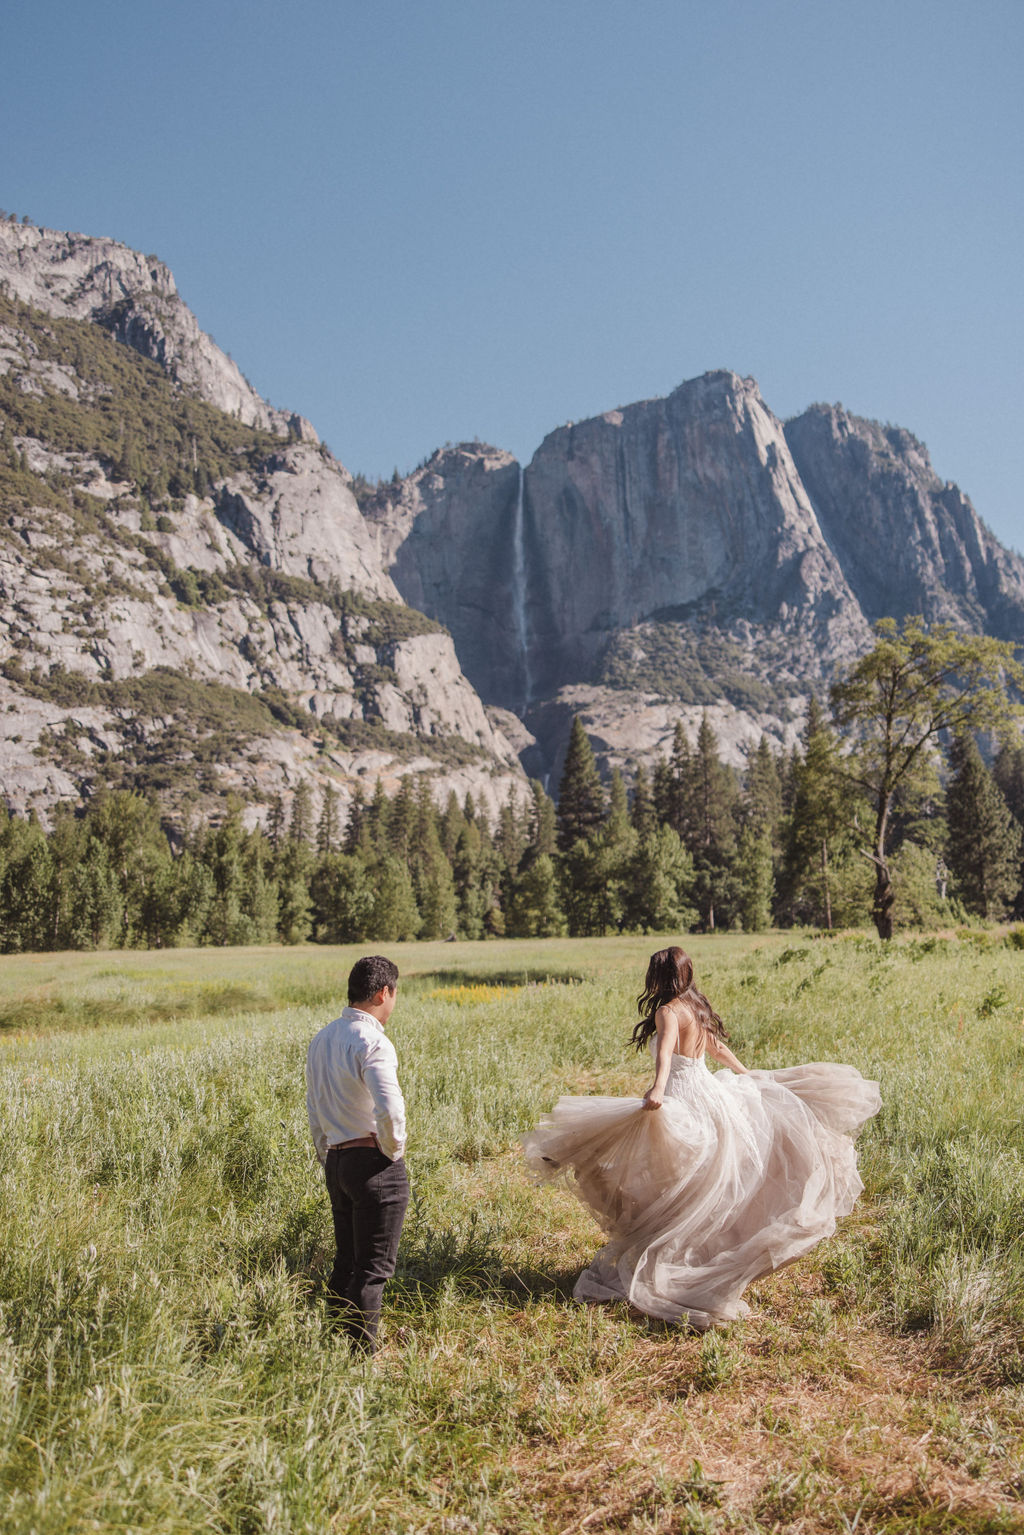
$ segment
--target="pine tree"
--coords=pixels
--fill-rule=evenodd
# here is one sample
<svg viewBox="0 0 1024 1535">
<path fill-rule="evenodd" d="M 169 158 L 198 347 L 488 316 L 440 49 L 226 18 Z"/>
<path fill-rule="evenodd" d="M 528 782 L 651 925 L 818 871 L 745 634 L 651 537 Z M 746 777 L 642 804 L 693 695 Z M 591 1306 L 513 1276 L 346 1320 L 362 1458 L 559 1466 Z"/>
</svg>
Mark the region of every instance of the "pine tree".
<svg viewBox="0 0 1024 1535">
<path fill-rule="evenodd" d="M 421 921 L 408 868 L 401 859 L 387 854 L 378 864 L 374 872 L 374 899 L 370 920 L 370 933 L 374 940 L 382 943 L 410 941 L 418 935 Z"/>
<path fill-rule="evenodd" d="M 401 779 L 398 789 L 390 801 L 388 819 L 387 845 L 391 854 L 401 860 L 408 860 L 415 835 L 415 830 L 418 818 L 414 780 L 408 775 Z"/>
<path fill-rule="evenodd" d="M 419 783 L 416 801 L 416 817 L 410 840 L 409 863 L 414 892 L 421 918 L 420 936 L 425 939 L 447 938 L 455 931 L 457 917 L 457 904 L 451 865 L 444 851 L 439 834 L 438 818 L 432 799 L 428 780 L 424 776 Z"/>
<path fill-rule="evenodd" d="M 453 861 L 459 836 L 466 823 L 455 792 L 450 791 L 439 822 L 439 833 L 443 849 L 450 863 Z"/>
<path fill-rule="evenodd" d="M 705 712 L 702 718 L 695 751 L 688 765 L 689 783 L 683 804 L 682 819 L 687 831 L 681 835 L 693 858 L 696 878 L 695 893 L 702 925 L 708 932 L 727 925 L 737 912 L 735 880 L 733 876 L 738 792 L 735 773 L 719 759 L 717 738 Z"/>
<path fill-rule="evenodd" d="M 574 716 L 566 759 L 560 783 L 557 811 L 558 847 L 564 853 L 578 841 L 594 833 L 606 818 L 605 797 L 592 747 L 578 716 Z"/>
<path fill-rule="evenodd" d="M 693 903 L 694 877 L 693 861 L 675 830 L 667 825 L 659 825 L 638 836 L 636 847 L 627 869 L 624 893 L 623 926 L 628 931 L 648 933 L 677 933 L 690 930 L 698 921 L 698 912 Z"/>
<path fill-rule="evenodd" d="M 320 942 L 334 944 L 361 942 L 375 936 L 372 927 L 375 893 L 371 877 L 363 858 L 357 853 L 336 853 L 328 853 L 319 863 L 313 877 L 310 892 L 314 909 L 315 937 Z"/>
<path fill-rule="evenodd" d="M 338 796 L 333 786 L 328 785 L 323 796 L 317 831 L 317 851 L 322 856 L 329 854 L 334 850 L 338 837 L 339 825 Z"/>
<path fill-rule="evenodd" d="M 762 735 L 755 750 L 749 757 L 745 779 L 741 813 L 744 824 L 767 832 L 770 844 L 777 847 L 783 807 L 782 781 L 777 757 L 771 748 L 767 737 Z"/>
<path fill-rule="evenodd" d="M 1024 827 L 1024 745 L 1017 741 L 1006 741 L 1001 744 L 993 765 L 993 777 L 1016 820 Z"/>
<path fill-rule="evenodd" d="M 833 868 L 846 843 L 843 835 L 853 824 L 850 790 L 840 775 L 839 744 L 817 699 L 811 695 L 803 737 L 803 755 L 795 757 L 792 769 L 792 799 L 780 885 L 780 906 L 787 921 L 810 922 L 827 929 L 833 927 Z"/>
<path fill-rule="evenodd" d="M 745 932 L 760 932 L 770 928 L 774 887 L 772 844 L 768 826 L 750 822 L 741 831 L 737 848 L 736 868 L 739 914 Z"/>
<path fill-rule="evenodd" d="M 510 786 L 508 795 L 500 810 L 496 841 L 497 849 L 505 869 L 510 874 L 514 874 L 527 847 L 529 835 L 529 816 L 521 812 L 519 795 L 514 785 Z"/>
<path fill-rule="evenodd" d="M 697 811 L 694 755 L 689 738 L 680 719 L 675 725 L 667 779 L 662 790 L 664 800 L 661 818 L 663 823 L 672 827 L 691 851 L 696 844 L 699 819 Z"/>
<path fill-rule="evenodd" d="M 171 855 L 155 804 L 135 791 L 116 791 L 99 795 L 90 805 L 84 820 L 87 836 L 103 844 L 118 886 L 121 905 L 121 931 L 116 940 L 122 947 L 156 940 L 156 930 L 173 926 L 173 914 L 168 913 L 166 901 L 167 883 Z M 157 897 L 157 886 L 164 894 L 162 900 Z"/>
<path fill-rule="evenodd" d="M 1024 745 L 1018 740 L 1004 742 L 997 753 L 993 768 L 993 776 L 1017 823 L 1024 832 Z M 1019 869 L 1018 893 L 1012 914 L 1018 918 L 1024 915 L 1024 860 Z"/>
<path fill-rule="evenodd" d="M 481 877 L 484 861 L 481 831 L 474 821 L 466 818 L 463 810 L 463 824 L 457 840 L 452 865 L 456 893 L 458 920 L 457 930 L 460 937 L 478 939 L 484 935 L 484 918 L 487 907 L 487 894 Z"/>
<path fill-rule="evenodd" d="M 668 825 L 675 829 L 676 807 L 675 784 L 672 765 L 668 758 L 659 758 L 655 765 L 652 781 L 652 798 L 657 825 Z"/>
<path fill-rule="evenodd" d="M 530 784 L 531 794 L 528 840 L 528 850 L 537 856 L 545 855 L 550 857 L 555 854 L 557 847 L 557 816 L 556 807 L 539 780 L 533 779 Z"/>
<path fill-rule="evenodd" d="M 948 843 L 947 860 L 957 894 L 969 911 L 987 919 L 1004 917 L 1019 891 L 1021 830 L 979 752 L 973 735 L 960 732 L 953 740 L 949 754 L 953 775 L 947 790 Z"/>
<path fill-rule="evenodd" d="M 344 852 L 351 855 L 361 850 L 365 851 L 369 842 L 368 832 L 366 828 L 366 805 L 365 796 L 361 785 L 357 785 L 350 803 L 344 838 Z"/>
<path fill-rule="evenodd" d="M 363 818 L 363 826 L 367 849 L 376 857 L 381 857 L 387 854 L 389 846 L 388 836 L 390 817 L 390 806 L 382 780 L 378 777 L 375 785 L 374 794 Z"/>
<path fill-rule="evenodd" d="M 628 798 L 620 769 L 614 768 L 610 782 L 607 818 L 593 841 L 597 855 L 592 873 L 595 885 L 597 923 L 599 933 L 620 931 L 625 921 L 626 897 L 631 863 L 635 855 L 639 837 L 630 820 Z"/>
<path fill-rule="evenodd" d="M 549 853 L 541 852 L 524 864 L 514 883 L 507 913 L 507 932 L 512 937 L 537 937 L 560 936 L 566 932 L 566 920 L 562 909 L 554 860 Z"/>
<path fill-rule="evenodd" d="M 34 814 L 27 820 L 7 814 L 6 822 L 0 828 L 0 949 L 8 954 L 49 948 L 48 936 L 52 928 L 52 860 L 46 836 Z"/>
<path fill-rule="evenodd" d="M 631 824 L 641 837 L 653 832 L 657 824 L 654 798 L 644 765 L 641 761 L 636 768 L 633 785 L 633 792 L 630 810 Z"/>
<path fill-rule="evenodd" d="M 271 802 L 267 825 L 267 833 L 272 850 L 276 853 L 284 840 L 285 830 L 285 816 L 283 803 L 280 795 L 276 795 Z"/>
</svg>

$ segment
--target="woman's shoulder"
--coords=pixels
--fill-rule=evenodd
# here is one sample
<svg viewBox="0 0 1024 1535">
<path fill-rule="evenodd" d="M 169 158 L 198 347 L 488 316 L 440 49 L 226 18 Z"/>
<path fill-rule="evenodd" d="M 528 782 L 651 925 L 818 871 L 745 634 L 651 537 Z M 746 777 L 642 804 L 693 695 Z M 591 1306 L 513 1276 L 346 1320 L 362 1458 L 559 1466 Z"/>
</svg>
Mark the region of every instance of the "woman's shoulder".
<svg viewBox="0 0 1024 1535">
<path fill-rule="evenodd" d="M 663 1004 L 658 1008 L 655 1017 L 656 1024 L 666 1027 L 674 1023 L 682 1033 L 692 1028 L 700 1028 L 699 1019 L 694 1009 L 682 998 L 674 998 L 671 1002 Z"/>
<path fill-rule="evenodd" d="M 671 1012 L 672 1016 L 683 1026 L 690 1023 L 699 1024 L 699 1015 L 691 1003 L 684 997 L 679 996 L 672 999 L 670 1003 L 666 1004 L 664 1010 Z"/>
</svg>

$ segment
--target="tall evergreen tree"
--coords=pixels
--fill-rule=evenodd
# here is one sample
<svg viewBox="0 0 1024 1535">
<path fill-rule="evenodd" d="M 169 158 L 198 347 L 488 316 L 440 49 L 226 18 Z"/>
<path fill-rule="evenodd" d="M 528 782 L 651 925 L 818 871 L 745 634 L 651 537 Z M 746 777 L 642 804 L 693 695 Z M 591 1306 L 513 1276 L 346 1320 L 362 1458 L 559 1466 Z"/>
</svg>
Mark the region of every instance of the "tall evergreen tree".
<svg viewBox="0 0 1024 1535">
<path fill-rule="evenodd" d="M 506 930 L 510 937 L 534 937 L 560 936 L 566 932 L 566 922 L 561 903 L 557 874 L 552 856 L 546 852 L 540 852 L 525 861 L 514 882 L 508 906 Z"/>
<path fill-rule="evenodd" d="M 745 932 L 760 932 L 770 928 L 774 890 L 773 852 L 770 832 L 767 825 L 751 821 L 742 827 L 738 840 L 736 860 L 736 878 L 739 915 Z"/>
<path fill-rule="evenodd" d="M 604 792 L 593 751 L 579 716 L 574 716 L 566 759 L 560 783 L 557 811 L 558 848 L 565 853 L 576 842 L 591 835 L 604 821 L 606 812 Z"/>
<path fill-rule="evenodd" d="M 626 871 L 623 896 L 623 927 L 629 931 L 648 933 L 677 933 L 690 930 L 698 922 L 698 911 L 693 903 L 694 875 L 693 862 L 676 831 L 668 825 L 656 825 L 637 835 L 636 845 Z"/>
<path fill-rule="evenodd" d="M 463 823 L 457 839 L 452 865 L 456 894 L 458 922 L 457 930 L 460 937 L 475 939 L 483 937 L 485 930 L 484 921 L 488 903 L 483 873 L 486 862 L 481 832 L 474 819 L 468 819 L 462 810 Z"/>
<path fill-rule="evenodd" d="M 26 820 L 0 809 L 0 817 L 7 817 L 0 827 L 0 949 L 7 953 L 47 949 L 49 945 L 49 935 L 52 929 L 52 859 L 46 836 L 34 813 Z M 119 924 L 120 909 L 112 915 Z"/>
<path fill-rule="evenodd" d="M 1021 830 L 978 750 L 974 737 L 963 731 L 954 737 L 950 751 L 950 763 L 953 775 L 947 790 L 948 843 L 947 862 L 954 881 L 955 892 L 969 911 L 987 919 L 1004 917 L 1018 894 L 1020 878 Z"/>
<path fill-rule="evenodd" d="M 717 737 L 705 713 L 702 717 L 695 750 L 688 766 L 689 781 L 683 804 L 682 820 L 687 832 L 681 834 L 693 857 L 696 878 L 695 893 L 702 926 L 709 931 L 728 924 L 737 914 L 737 894 L 733 870 L 735 848 L 738 790 L 735 773 L 719 758 Z"/>
<path fill-rule="evenodd" d="M 416 801 L 416 818 L 410 841 L 409 864 L 417 906 L 421 916 L 420 937 L 426 939 L 447 938 L 455 931 L 457 916 L 456 896 L 451 865 L 444 851 L 439 834 L 438 819 L 427 779 L 422 777 L 418 787 Z"/>
<path fill-rule="evenodd" d="M 672 764 L 668 758 L 659 758 L 655 765 L 652 777 L 652 798 L 656 823 L 660 825 L 667 825 L 676 830 L 676 802 L 675 783 Z"/>
<path fill-rule="evenodd" d="M 741 815 L 744 824 L 767 832 L 771 845 L 777 848 L 783 809 L 782 783 L 778 760 L 769 743 L 767 736 L 762 735 L 755 750 L 749 755 L 745 779 Z"/>
<path fill-rule="evenodd" d="M 536 855 L 554 856 L 557 848 L 557 816 L 556 807 L 539 780 L 533 779 L 530 784 L 531 794 L 528 840 L 528 849 Z"/>
<path fill-rule="evenodd" d="M 630 821 L 628 798 L 620 769 L 614 768 L 609 788 L 607 819 L 591 842 L 596 854 L 591 876 L 595 885 L 597 928 L 600 933 L 620 931 L 626 920 L 627 892 L 630 881 L 630 870 L 640 836 Z"/>
<path fill-rule="evenodd" d="M 496 846 L 505 870 L 511 875 L 515 873 L 528 844 L 529 832 L 529 812 L 524 814 L 520 806 L 520 798 L 515 786 L 510 786 L 509 793 L 500 809 L 496 841 Z"/>
<path fill-rule="evenodd" d="M 324 791 L 317 831 L 317 851 L 322 856 L 329 854 L 335 849 L 339 834 L 338 794 L 331 784 Z"/>
<path fill-rule="evenodd" d="M 389 849 L 390 802 L 387 797 L 382 780 L 378 777 L 375 784 L 374 794 L 363 816 L 363 824 L 366 849 L 378 857 L 385 856 Z"/>
<path fill-rule="evenodd" d="M 637 766 L 634 777 L 630 814 L 631 824 L 642 838 L 654 831 L 658 823 L 654 798 L 644 765 L 641 761 Z"/>
<path fill-rule="evenodd" d="M 466 823 L 461 807 L 454 791 L 450 791 L 439 821 L 439 833 L 442 845 L 449 862 L 453 862 L 459 836 Z"/>
<path fill-rule="evenodd" d="M 1024 745 L 1018 739 L 1001 743 L 993 765 L 993 777 L 1017 822 L 1024 826 Z"/>
<path fill-rule="evenodd" d="M 388 810 L 388 822 L 387 845 L 391 854 L 401 860 L 408 860 L 414 839 L 418 816 L 415 784 L 411 776 L 406 775 L 400 781 L 398 789 L 391 799 Z"/>
<path fill-rule="evenodd" d="M 272 850 L 276 853 L 284 840 L 286 823 L 284 807 L 280 793 L 271 801 L 267 825 L 267 833 Z"/>
<path fill-rule="evenodd" d="M 304 782 L 300 782 L 293 795 L 288 834 L 290 840 L 308 847 L 313 845 L 313 808 L 310 787 Z"/>
<path fill-rule="evenodd" d="M 780 909 L 786 922 L 808 922 L 827 929 L 833 926 L 834 867 L 837 856 L 843 852 L 854 819 L 853 796 L 841 773 L 838 741 L 817 699 L 811 694 L 802 740 L 803 752 L 794 756 L 792 771 L 792 802 L 780 883 Z"/>
<path fill-rule="evenodd" d="M 320 859 L 311 882 L 310 893 L 314 911 L 315 936 L 318 941 L 331 944 L 361 942 L 376 936 L 372 929 L 375 894 L 370 872 L 362 856 L 357 853 L 332 852 Z"/>
<path fill-rule="evenodd" d="M 1019 738 L 1002 742 L 993 765 L 993 776 L 1017 823 L 1024 830 L 1024 744 Z M 1024 916 L 1024 854 L 1019 871 L 1018 892 L 1013 913 L 1016 917 Z"/>
<path fill-rule="evenodd" d="M 383 943 L 410 941 L 418 935 L 421 923 L 410 874 L 406 863 L 393 855 L 388 854 L 381 858 L 374 871 L 374 900 L 370 920 L 370 932 L 374 940 Z"/>
<path fill-rule="evenodd" d="M 361 850 L 365 851 L 369 844 L 369 836 L 366 824 L 366 802 L 362 786 L 357 784 L 350 803 L 344 838 L 344 852 L 351 855 Z"/>
</svg>

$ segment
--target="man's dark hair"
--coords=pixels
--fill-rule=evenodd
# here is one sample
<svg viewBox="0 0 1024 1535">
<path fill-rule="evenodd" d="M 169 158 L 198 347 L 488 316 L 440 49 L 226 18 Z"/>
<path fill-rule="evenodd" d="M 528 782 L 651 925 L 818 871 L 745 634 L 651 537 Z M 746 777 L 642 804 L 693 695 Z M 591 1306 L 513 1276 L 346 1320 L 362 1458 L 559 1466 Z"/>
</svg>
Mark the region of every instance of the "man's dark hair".
<svg viewBox="0 0 1024 1535">
<path fill-rule="evenodd" d="M 353 966 L 348 979 L 348 1001 L 350 1006 L 357 1006 L 370 1000 L 382 988 L 392 988 L 396 986 L 399 974 L 398 967 L 390 960 L 382 956 L 375 955 L 361 957 Z"/>
</svg>

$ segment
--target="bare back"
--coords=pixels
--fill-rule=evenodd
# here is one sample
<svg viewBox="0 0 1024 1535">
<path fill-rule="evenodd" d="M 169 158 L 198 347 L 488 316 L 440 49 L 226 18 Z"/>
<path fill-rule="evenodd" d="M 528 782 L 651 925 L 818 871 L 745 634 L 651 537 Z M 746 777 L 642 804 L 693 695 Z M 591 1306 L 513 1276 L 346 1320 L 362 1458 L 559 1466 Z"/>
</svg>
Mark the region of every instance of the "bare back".
<svg viewBox="0 0 1024 1535">
<path fill-rule="evenodd" d="M 676 1021 L 678 1030 L 675 1053 L 694 1059 L 704 1055 L 706 1044 L 706 1032 L 692 1008 L 678 996 L 671 1003 L 665 1004 L 665 1010 L 671 1013 Z"/>
</svg>

